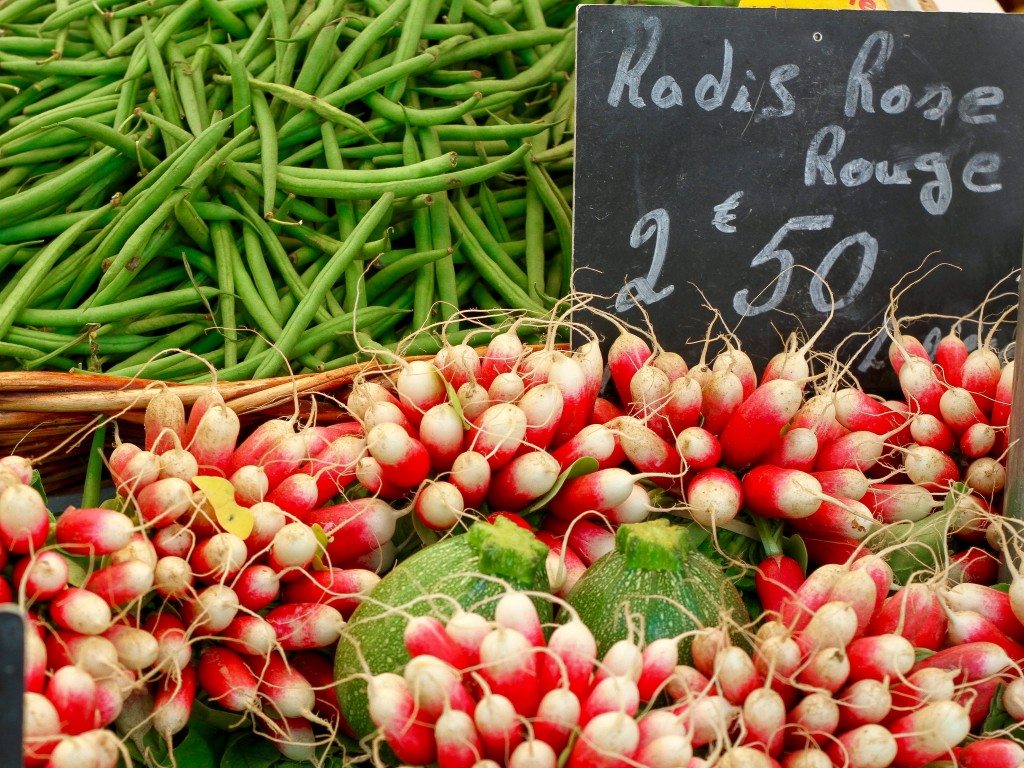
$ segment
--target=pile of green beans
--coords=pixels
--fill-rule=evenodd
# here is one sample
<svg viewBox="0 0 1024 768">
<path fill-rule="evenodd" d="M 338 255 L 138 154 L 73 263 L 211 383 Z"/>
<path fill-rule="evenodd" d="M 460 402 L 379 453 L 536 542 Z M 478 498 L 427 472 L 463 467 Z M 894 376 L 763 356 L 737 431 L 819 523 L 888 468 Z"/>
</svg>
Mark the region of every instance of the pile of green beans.
<svg viewBox="0 0 1024 768">
<path fill-rule="evenodd" d="M 403 353 L 431 353 L 446 339 L 484 341 L 511 308 L 542 317 L 570 287 L 575 3 L 562 0 L 165 0 L 0 0 L 0 369 L 85 371 L 171 380 L 239 379 L 328 370 L 358 361 L 365 350 L 415 338 Z"/>
</svg>

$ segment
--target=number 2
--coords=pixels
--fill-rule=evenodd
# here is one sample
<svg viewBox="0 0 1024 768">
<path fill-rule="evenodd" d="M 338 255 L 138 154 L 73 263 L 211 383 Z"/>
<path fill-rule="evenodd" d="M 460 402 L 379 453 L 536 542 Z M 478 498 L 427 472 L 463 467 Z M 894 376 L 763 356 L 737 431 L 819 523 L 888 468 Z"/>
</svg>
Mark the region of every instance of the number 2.
<svg viewBox="0 0 1024 768">
<path fill-rule="evenodd" d="M 637 277 L 625 283 L 616 296 L 615 309 L 619 314 L 635 307 L 637 303 L 649 305 L 670 295 L 674 289 L 674 285 L 669 285 L 660 290 L 655 290 L 654 285 L 657 281 L 664 266 L 668 246 L 669 216 L 665 209 L 659 208 L 648 212 L 637 221 L 630 235 L 630 246 L 637 249 L 655 235 L 654 252 L 650 269 L 646 277 Z M 653 225 L 644 229 L 647 224 Z"/>
</svg>

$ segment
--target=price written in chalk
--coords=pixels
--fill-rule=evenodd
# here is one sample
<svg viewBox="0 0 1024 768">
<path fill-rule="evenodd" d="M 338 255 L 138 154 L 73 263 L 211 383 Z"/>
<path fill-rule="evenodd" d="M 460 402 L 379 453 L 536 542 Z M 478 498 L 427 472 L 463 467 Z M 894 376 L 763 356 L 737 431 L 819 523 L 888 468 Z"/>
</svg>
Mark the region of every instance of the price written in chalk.
<svg viewBox="0 0 1024 768">
<path fill-rule="evenodd" d="M 998 280 L 1019 264 L 1024 205 L 1024 160 L 1013 125 L 1024 124 L 1024 90 L 1010 75 L 1024 39 L 1024 19 L 903 13 L 863 14 L 749 9 L 582 6 L 579 11 L 574 222 L 575 289 L 609 298 L 608 309 L 627 317 L 642 310 L 657 331 L 666 330 L 688 339 L 702 339 L 708 319 L 701 305 L 720 311 L 748 350 L 771 352 L 780 332 L 815 324 L 813 318 L 834 315 L 823 344 L 881 326 L 892 286 L 930 254 L 963 270 L 938 272 L 920 295 L 906 295 L 900 308 L 907 313 L 971 311 Z M 944 297 L 941 306 L 927 305 L 937 295 Z"/>
</svg>

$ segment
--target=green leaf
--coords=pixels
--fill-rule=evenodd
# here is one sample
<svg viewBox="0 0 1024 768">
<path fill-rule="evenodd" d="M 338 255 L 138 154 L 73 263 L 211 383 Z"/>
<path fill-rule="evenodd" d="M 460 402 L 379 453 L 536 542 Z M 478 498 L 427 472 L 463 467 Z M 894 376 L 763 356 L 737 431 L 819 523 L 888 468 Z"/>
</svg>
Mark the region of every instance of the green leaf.
<svg viewBox="0 0 1024 768">
<path fill-rule="evenodd" d="M 211 707 L 198 700 L 193 703 L 191 721 L 203 723 L 208 727 L 221 731 L 231 731 L 246 723 L 246 718 L 236 713 Z"/>
<path fill-rule="evenodd" d="M 990 705 L 989 710 L 983 725 L 982 731 L 983 733 L 1003 730 L 1018 725 L 1006 711 L 1002 703 L 1004 684 L 999 684 Z"/>
<path fill-rule="evenodd" d="M 914 649 L 915 651 L 915 663 L 916 663 L 928 658 L 936 653 L 935 651 L 925 648 L 921 648 L 919 647 Z"/>
<path fill-rule="evenodd" d="M 457 392 L 450 382 L 442 376 L 439 370 L 435 368 L 445 387 L 447 395 L 447 402 L 454 408 L 462 423 L 464 431 L 469 429 L 471 425 L 464 415 L 463 409 L 460 401 L 458 397 Z"/>
<path fill-rule="evenodd" d="M 328 565 L 324 563 L 323 557 L 329 545 L 334 537 L 328 537 L 323 529 L 318 523 L 314 523 L 311 527 L 318 544 L 318 547 L 312 564 L 315 571 L 325 571 L 329 569 Z"/>
<path fill-rule="evenodd" d="M 174 759 L 179 766 L 186 766 L 190 768 L 217 768 L 217 762 L 208 738 L 202 733 L 202 729 L 191 726 L 184 740 L 174 748 Z"/>
<path fill-rule="evenodd" d="M 440 537 L 439 532 L 430 528 L 422 522 L 418 515 L 414 513 L 410 516 L 412 520 L 413 527 L 415 532 L 423 546 L 428 546 L 438 541 Z"/>
<path fill-rule="evenodd" d="M 1004 593 L 1008 593 L 1010 588 L 1010 583 L 1000 583 L 991 586 L 990 588 Z"/>
<path fill-rule="evenodd" d="M 782 538 L 782 553 L 787 556 L 792 558 L 798 563 L 805 574 L 808 572 L 808 553 L 804 540 L 797 534 Z"/>
<path fill-rule="evenodd" d="M 68 583 L 75 587 L 81 587 L 87 579 L 91 569 L 88 557 L 67 555 L 68 554 L 62 554 L 68 565 Z"/>
<path fill-rule="evenodd" d="M 553 487 L 543 496 L 527 508 L 526 512 L 519 514 L 526 514 L 540 510 L 546 507 L 559 491 L 566 481 L 587 474 L 597 471 L 599 467 L 598 461 L 592 457 L 580 457 L 572 465 L 559 475 Z"/>
<path fill-rule="evenodd" d="M 30 486 L 36 490 L 39 493 L 43 500 L 44 504 L 47 504 L 47 496 L 43 484 L 41 475 L 39 471 L 33 468 L 31 479 Z"/>
<path fill-rule="evenodd" d="M 273 743 L 266 738 L 258 736 L 252 733 L 238 733 L 231 737 L 220 763 L 220 768 L 269 768 L 279 761 L 282 757 L 280 752 Z"/>
</svg>

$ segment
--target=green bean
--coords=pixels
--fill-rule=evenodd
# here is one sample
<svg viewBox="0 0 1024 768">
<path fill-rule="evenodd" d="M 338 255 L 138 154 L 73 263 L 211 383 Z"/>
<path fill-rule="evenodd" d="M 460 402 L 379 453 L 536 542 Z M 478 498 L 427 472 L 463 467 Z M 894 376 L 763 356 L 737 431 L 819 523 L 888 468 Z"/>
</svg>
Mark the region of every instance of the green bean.
<svg viewBox="0 0 1024 768">
<path fill-rule="evenodd" d="M 180 126 L 169 122 L 158 116 L 140 109 L 136 109 L 135 114 L 151 125 L 157 128 L 163 133 L 167 133 L 177 142 L 187 142 L 192 140 L 194 136 Z"/>
<path fill-rule="evenodd" d="M 218 302 L 219 319 L 224 340 L 224 365 L 231 366 L 237 362 L 237 341 L 235 301 L 233 274 L 233 258 L 232 249 L 236 248 L 229 224 L 225 222 L 212 222 L 210 229 L 210 236 L 217 268 L 217 282 L 221 292 Z"/>
<path fill-rule="evenodd" d="M 210 237 L 210 230 L 206 223 L 186 197 L 180 200 L 174 209 L 175 218 L 184 231 L 202 248 L 207 251 L 212 250 L 212 243 Z"/>
<path fill-rule="evenodd" d="M 13 0 L 0 7 L 0 24 L 6 24 L 20 20 L 25 15 L 36 8 L 39 4 L 39 0 Z"/>
<path fill-rule="evenodd" d="M 280 338 L 277 342 L 277 348 L 285 357 L 289 356 L 293 347 L 302 333 L 306 329 L 331 286 L 335 283 L 372 233 L 384 220 L 385 216 L 389 213 L 394 197 L 391 193 L 384 193 L 359 222 L 346 242 L 344 247 L 331 257 L 325 269 L 319 274 L 306 295 L 301 298 L 298 305 L 286 322 Z M 281 366 L 281 360 L 272 360 L 260 366 L 256 373 L 257 378 L 273 375 Z"/>
<path fill-rule="evenodd" d="M 341 87 L 370 49 L 402 16 L 410 5 L 410 0 L 395 0 L 364 28 L 357 38 L 347 45 L 339 58 L 328 70 L 315 94 L 321 98 Z"/>
<path fill-rule="evenodd" d="M 127 336 L 136 334 L 143 335 L 167 328 L 198 321 L 208 322 L 211 318 L 207 315 L 195 313 L 167 313 L 161 312 L 153 316 L 136 320 L 126 324 L 117 323 L 104 325 L 96 332 L 99 336 L 108 330 L 117 329 Z"/>
<path fill-rule="evenodd" d="M 200 0 L 203 8 L 211 20 L 226 31 L 233 37 L 237 39 L 243 39 L 249 37 L 249 29 L 239 17 L 218 0 Z"/>
<path fill-rule="evenodd" d="M 257 321 L 259 327 L 269 332 L 273 327 L 275 336 L 279 333 L 285 316 L 277 290 L 264 256 L 261 242 L 255 230 L 250 226 L 244 226 L 242 233 L 244 250 L 252 281 L 240 266 L 242 258 L 232 253 L 232 259 L 234 266 L 233 273 L 239 294 L 248 311 Z M 252 293 L 260 298 L 259 309 L 253 310 L 246 301 L 248 293 L 241 287 L 251 281 L 254 286 Z M 270 319 L 260 319 L 265 316 Z"/>
<path fill-rule="evenodd" d="M 368 183 L 317 180 L 299 177 L 282 170 L 279 174 L 279 183 L 282 189 L 306 196 L 317 196 L 340 199 L 374 199 L 388 191 L 399 197 L 408 197 L 441 191 L 484 181 L 521 163 L 527 147 L 521 147 L 512 154 L 478 167 L 414 179 Z"/>
<path fill-rule="evenodd" d="M 206 92 L 206 86 L 204 80 L 204 73 L 207 68 L 213 42 L 212 35 L 208 32 L 206 41 L 195 53 L 189 68 L 191 72 L 192 90 L 196 96 L 196 101 L 199 117 L 199 132 L 209 127 L 211 112 Z"/>
<path fill-rule="evenodd" d="M 189 64 L 179 47 L 172 42 L 167 44 L 167 54 L 170 61 L 179 104 L 191 133 L 196 134 L 201 133 L 204 127 L 199 105 L 199 101 L 189 69 Z"/>
<path fill-rule="evenodd" d="M 5 298 L 0 308 L 0 338 L 2 338 L 18 316 L 26 307 L 39 283 L 61 257 L 70 245 L 83 233 L 96 223 L 109 211 L 109 206 L 95 210 L 92 214 L 77 221 L 36 254 L 27 264 L 16 286 Z"/>
<path fill-rule="evenodd" d="M 22 165 L 35 165 L 71 156 L 80 156 L 91 147 L 92 141 L 79 141 L 20 152 L 7 156 L 0 157 L 0 168 Z"/>
<path fill-rule="evenodd" d="M 240 54 L 223 45 L 212 45 L 211 49 L 229 73 L 232 97 L 232 108 L 235 113 L 234 124 L 234 131 L 236 135 L 240 133 L 252 123 L 248 115 L 252 101 L 252 96 L 248 81 L 249 76 Z"/>
<path fill-rule="evenodd" d="M 336 47 L 341 31 L 350 20 L 343 17 L 340 21 L 326 25 L 319 31 L 304 56 L 302 65 L 294 83 L 295 89 L 301 92 L 315 93 L 331 60 L 331 56 Z M 291 116 L 286 110 L 285 119 Z"/>
<path fill-rule="evenodd" d="M 541 315 L 543 311 L 514 280 L 501 270 L 475 238 L 456 210 L 454 205 L 449 205 L 449 216 L 453 229 L 459 236 L 458 248 L 481 275 L 510 306 L 520 307 L 532 314 Z"/>
<path fill-rule="evenodd" d="M 0 52 L 11 53 L 27 56 L 48 56 L 53 55 L 59 38 L 42 38 L 20 37 L 7 35 L 0 38 Z M 94 52 L 92 46 L 87 44 L 65 44 L 63 55 L 75 57 Z"/>
<path fill-rule="evenodd" d="M 572 230 L 571 217 L 568 206 L 543 167 L 536 164 L 530 158 L 526 158 L 523 163 L 529 179 L 533 184 L 539 198 L 554 222 L 561 246 L 560 271 L 560 283 L 556 286 L 552 283 L 547 286 L 548 295 L 561 295 L 569 286 L 571 279 Z"/>
<path fill-rule="evenodd" d="M 264 218 L 271 219 L 274 215 L 277 190 L 278 148 L 276 127 L 269 107 L 262 93 L 257 93 L 253 95 L 253 112 L 258 133 L 262 144 L 260 168 L 263 181 L 263 212 Z"/>
<path fill-rule="evenodd" d="M 109 48 L 113 46 L 114 41 L 110 32 L 104 24 L 104 17 L 98 13 L 87 17 L 86 24 L 90 35 L 92 39 L 94 48 L 99 52 L 106 52 Z"/>
<path fill-rule="evenodd" d="M 106 433 L 106 420 L 93 432 L 83 486 L 81 507 L 86 509 L 99 507 L 101 500 L 101 491 L 105 475 L 104 452 Z"/>
<path fill-rule="evenodd" d="M 55 59 L 48 61 L 38 61 L 14 57 L 0 56 L 0 67 L 9 72 L 30 74 L 69 75 L 77 77 L 122 76 L 126 75 L 128 68 L 128 59 L 122 56 L 100 59 L 86 59 L 82 57 L 75 59 Z"/>
<path fill-rule="evenodd" d="M 86 308 L 64 309 L 23 309 L 15 316 L 18 322 L 32 326 L 77 327 L 90 323 L 105 323 L 114 322 L 154 311 L 170 309 L 195 303 L 200 297 L 208 299 L 217 296 L 220 292 L 217 288 L 201 286 L 191 288 L 171 291 L 155 296 L 147 296 L 106 305 Z"/>
<path fill-rule="evenodd" d="M 152 16 L 154 11 L 158 11 L 175 4 L 175 0 L 143 0 L 116 10 L 111 13 L 111 18 L 132 18 L 140 16 Z"/>
<path fill-rule="evenodd" d="M 544 213 L 544 209 L 536 189 L 536 184 L 528 182 L 527 186 L 526 209 L 526 236 L 525 240 L 526 248 L 526 271 L 528 279 L 528 292 L 533 300 L 539 302 L 545 283 Z"/>
<path fill-rule="evenodd" d="M 401 27 L 399 40 L 394 52 L 394 65 L 409 59 L 416 53 L 419 40 L 421 39 L 423 27 L 429 20 L 427 14 L 431 4 L 421 1 L 412 3 Z M 393 102 L 400 100 L 405 91 L 408 77 L 402 77 L 391 82 L 386 86 L 383 94 L 385 98 Z"/>
<path fill-rule="evenodd" d="M 54 351 L 77 355 L 102 354 L 131 354 L 147 347 L 153 342 L 152 338 L 136 335 L 110 335 L 100 336 L 94 331 L 88 331 L 72 336 L 65 334 L 49 333 L 15 327 L 10 329 L 7 337 L 14 343 L 21 343 L 50 352 Z M 82 340 L 82 335 L 87 335 L 87 340 Z"/>
<path fill-rule="evenodd" d="M 174 33 L 192 17 L 201 8 L 200 0 L 183 0 L 171 13 L 159 20 L 153 32 L 157 48 L 163 48 Z M 108 55 L 116 56 L 126 53 L 139 43 L 143 35 L 142 31 L 137 29 L 120 40 L 108 51 Z M 135 71 L 131 67 L 126 73 L 126 78 L 142 75 L 142 70 Z"/>
<path fill-rule="evenodd" d="M 528 280 L 526 275 L 514 261 L 504 251 L 492 233 L 488 229 L 468 200 L 465 194 L 459 194 L 457 208 L 462 222 L 490 259 L 523 291 L 528 291 Z"/>
<path fill-rule="evenodd" d="M 477 108 L 481 97 L 477 94 L 453 106 L 424 109 L 414 109 L 389 100 L 377 93 L 370 93 L 362 97 L 362 101 L 371 109 L 382 117 L 396 123 L 425 127 L 444 124 L 457 119 Z"/>
<path fill-rule="evenodd" d="M 300 299 L 306 296 L 308 292 L 308 288 L 302 281 L 294 266 L 288 258 L 275 234 L 268 225 L 237 190 L 226 189 L 225 194 L 246 217 L 248 222 L 256 231 L 267 250 L 271 260 L 287 287 Z M 322 307 L 315 310 L 319 319 L 324 320 L 329 319 L 330 315 Z"/>
<path fill-rule="evenodd" d="M 39 115 L 57 107 L 76 102 L 86 97 L 95 98 L 114 95 L 120 86 L 120 81 L 107 77 L 96 77 L 80 81 L 49 96 L 32 102 L 23 109 L 22 113 L 27 116 Z"/>
<path fill-rule="evenodd" d="M 236 181 L 240 186 L 258 197 L 265 197 L 262 184 L 257 178 L 234 162 L 228 161 L 225 169 L 228 175 Z M 295 198 L 291 206 L 294 214 L 302 219 L 318 223 L 324 223 L 330 220 L 329 216 L 308 203 Z M 278 192 L 278 199 L 283 201 L 287 199 L 289 193 Z M 281 202 L 279 206 L 285 204 Z"/>
<path fill-rule="evenodd" d="M 0 221 L 15 221 L 29 214 L 34 214 L 42 208 L 76 195 L 94 178 L 103 178 L 125 162 L 115 149 L 104 148 L 81 163 L 59 174 L 55 175 L 28 188 L 0 200 Z"/>
<path fill-rule="evenodd" d="M 19 139 L 31 138 L 39 133 L 41 129 L 50 128 L 64 120 L 74 117 L 94 116 L 117 106 L 117 96 L 103 96 L 95 99 L 85 99 L 50 110 L 45 113 L 33 116 L 16 126 L 5 131 L 0 136 L 0 147 L 8 146 L 15 143 Z"/>
<path fill-rule="evenodd" d="M 366 281 L 367 299 L 373 303 L 396 281 L 416 271 L 417 283 L 425 271 L 433 278 L 433 270 L 423 268 L 432 267 L 435 262 L 447 256 L 451 255 L 449 249 L 435 249 L 417 253 L 392 262 L 389 266 L 382 268 Z M 426 302 L 428 309 L 432 302 L 433 288 L 433 279 L 429 280 L 431 299 Z M 420 323 L 413 322 L 414 327 L 419 327 Z"/>
<path fill-rule="evenodd" d="M 151 359 L 161 352 L 186 346 L 206 332 L 208 326 L 198 323 L 190 323 L 166 335 L 148 347 L 121 361 L 105 372 L 112 375 L 134 376 L 144 372 Z M 150 368 L 152 373 L 155 366 Z"/>
<path fill-rule="evenodd" d="M 180 111 L 175 101 L 170 81 L 164 67 L 164 63 L 148 20 L 143 17 L 142 25 L 146 55 L 149 71 L 153 78 L 158 101 L 163 117 L 170 123 L 180 125 Z"/>
<path fill-rule="evenodd" d="M 312 10 L 300 20 L 295 26 L 286 42 L 292 43 L 305 41 L 310 39 L 322 29 L 340 10 L 340 4 L 334 0 L 318 0 L 314 3 L 307 1 L 306 6 L 313 6 Z"/>
<path fill-rule="evenodd" d="M 172 216 L 175 205 L 189 192 L 182 188 L 169 196 L 138 229 L 132 232 L 115 258 L 111 260 L 106 270 L 100 279 L 96 292 L 81 304 L 86 307 L 96 306 L 123 296 L 135 276 L 177 236 L 177 222 L 164 223 Z"/>
<path fill-rule="evenodd" d="M 376 140 L 363 121 L 326 102 L 310 94 L 305 93 L 285 85 L 250 79 L 250 85 L 255 89 L 268 92 L 277 98 L 304 111 L 308 111 L 328 121 L 349 129 L 362 133 L 371 139 Z"/>
<path fill-rule="evenodd" d="M 139 142 L 133 140 L 110 127 L 82 118 L 71 118 L 62 122 L 61 126 L 69 128 L 84 136 L 88 137 L 116 149 L 129 160 L 141 161 L 143 170 L 151 170 L 159 166 L 159 160 L 148 150 L 140 146 Z"/>
<path fill-rule="evenodd" d="M 309 168 L 294 166 L 280 168 L 281 173 L 287 174 L 292 178 L 310 181 L 320 181 L 328 183 L 373 184 L 418 179 L 445 173 L 458 166 L 458 159 L 453 152 L 445 155 L 398 168 L 363 170 L 336 170 Z M 248 164 L 242 164 L 243 168 L 251 170 L 252 166 Z"/>
<path fill-rule="evenodd" d="M 51 14 L 41 25 L 39 29 L 44 33 L 62 28 L 74 21 L 94 15 L 98 11 L 102 11 L 123 1 L 121 0 L 78 0 L 65 8 Z M 0 16 L 0 22 L 4 21 Z"/>
</svg>

